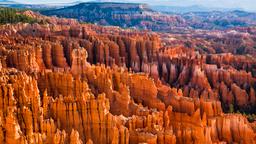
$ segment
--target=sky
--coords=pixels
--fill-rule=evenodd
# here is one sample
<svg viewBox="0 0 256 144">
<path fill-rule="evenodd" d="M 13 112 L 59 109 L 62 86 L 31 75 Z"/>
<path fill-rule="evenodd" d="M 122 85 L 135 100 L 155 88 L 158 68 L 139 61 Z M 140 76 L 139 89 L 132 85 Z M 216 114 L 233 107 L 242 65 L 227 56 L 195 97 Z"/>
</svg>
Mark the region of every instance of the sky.
<svg viewBox="0 0 256 144">
<path fill-rule="evenodd" d="M 250 11 L 256 11 L 256 0 L 118 0 L 121 2 L 130 2 L 143 3 L 147 3 L 153 5 L 159 5 L 182 6 L 189 6 L 198 5 L 206 7 L 221 8 L 239 8 Z M 14 0 L 14 1 L 22 3 L 34 3 L 38 4 L 53 3 L 68 3 L 78 1 L 83 1 L 85 2 L 90 0 Z M 109 1 L 119 1 L 117 0 L 106 0 Z"/>
</svg>

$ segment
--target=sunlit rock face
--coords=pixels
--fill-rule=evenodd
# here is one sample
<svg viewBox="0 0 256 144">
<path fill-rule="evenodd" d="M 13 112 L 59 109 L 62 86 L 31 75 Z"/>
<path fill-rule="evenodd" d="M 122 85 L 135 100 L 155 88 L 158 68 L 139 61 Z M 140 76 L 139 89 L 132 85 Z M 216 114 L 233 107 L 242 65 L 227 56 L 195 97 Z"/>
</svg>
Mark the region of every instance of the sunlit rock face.
<svg viewBox="0 0 256 144">
<path fill-rule="evenodd" d="M 255 113 L 255 91 L 256 87 L 255 70 L 255 59 L 247 56 L 240 56 L 233 54 L 209 54 L 199 53 L 194 49 L 189 49 L 183 46 L 169 47 L 162 34 L 108 27 L 103 27 L 78 23 L 70 20 L 46 17 L 27 13 L 35 17 L 47 18 L 52 22 L 44 25 L 35 24 L 33 25 L 27 24 L 5 25 L 0 28 L 0 136 L 0 142 L 9 144 L 18 143 L 26 144 L 31 143 L 72 143 L 76 144 L 83 143 L 93 144 L 116 143 L 124 144 L 133 143 L 167 144 L 184 143 L 248 143 L 252 144 L 256 142 L 256 128 L 255 123 L 250 123 L 243 114 L 227 113 L 232 105 L 234 110 L 250 113 Z"/>
</svg>

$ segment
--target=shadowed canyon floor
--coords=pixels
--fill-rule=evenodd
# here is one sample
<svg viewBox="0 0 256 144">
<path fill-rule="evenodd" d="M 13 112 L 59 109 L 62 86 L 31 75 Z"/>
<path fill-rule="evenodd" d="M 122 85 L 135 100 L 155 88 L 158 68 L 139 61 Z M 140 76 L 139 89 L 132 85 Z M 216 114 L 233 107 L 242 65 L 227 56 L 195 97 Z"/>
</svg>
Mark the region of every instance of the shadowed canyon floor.
<svg viewBox="0 0 256 144">
<path fill-rule="evenodd" d="M 81 143 L 96 144 L 112 143 L 129 144 L 145 143 L 154 144 L 195 143 L 200 144 L 209 143 L 237 143 L 252 144 L 256 143 L 256 122 L 249 122 L 245 115 L 233 113 L 239 111 L 254 115 L 256 108 L 256 64 L 254 44 L 256 28 L 251 27 L 231 30 L 240 33 L 225 32 L 215 35 L 217 31 L 206 31 L 191 35 L 167 34 L 139 31 L 114 27 L 105 27 L 88 24 L 80 24 L 74 20 L 43 16 L 26 10 L 25 15 L 48 22 L 44 24 L 26 24 L 22 23 L 0 26 L 0 143 L 12 144 L 17 143 L 25 144 L 33 143 L 63 144 L 68 143 L 77 144 Z M 231 47 L 238 44 L 245 45 L 243 50 L 238 51 L 239 47 Z M 195 48 L 199 44 L 204 45 L 202 49 Z M 239 56 L 239 52 L 248 54 Z"/>
</svg>

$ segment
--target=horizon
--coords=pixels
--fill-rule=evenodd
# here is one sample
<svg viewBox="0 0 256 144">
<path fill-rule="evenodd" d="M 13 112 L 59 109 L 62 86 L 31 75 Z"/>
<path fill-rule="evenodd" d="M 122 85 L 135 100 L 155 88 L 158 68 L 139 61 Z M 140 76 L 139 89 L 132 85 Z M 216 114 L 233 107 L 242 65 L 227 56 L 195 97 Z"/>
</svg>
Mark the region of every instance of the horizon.
<svg viewBox="0 0 256 144">
<path fill-rule="evenodd" d="M 118 0 L 55 0 L 54 2 L 50 0 L 40 0 L 42 1 L 34 0 L 26 0 L 26 2 L 23 1 L 25 0 L 13 0 L 13 1 L 26 4 L 52 4 L 65 3 L 82 2 L 94 2 L 92 1 L 99 2 L 121 2 L 126 3 L 124 2 L 135 3 L 145 3 L 150 5 L 161 6 L 176 6 L 183 7 L 196 6 L 200 6 L 208 8 L 213 8 L 232 9 L 240 9 L 248 11 L 256 11 L 256 5 L 254 4 L 253 4 L 255 0 L 181 0 L 183 1 L 177 0 L 122 0 L 124 1 Z"/>
</svg>

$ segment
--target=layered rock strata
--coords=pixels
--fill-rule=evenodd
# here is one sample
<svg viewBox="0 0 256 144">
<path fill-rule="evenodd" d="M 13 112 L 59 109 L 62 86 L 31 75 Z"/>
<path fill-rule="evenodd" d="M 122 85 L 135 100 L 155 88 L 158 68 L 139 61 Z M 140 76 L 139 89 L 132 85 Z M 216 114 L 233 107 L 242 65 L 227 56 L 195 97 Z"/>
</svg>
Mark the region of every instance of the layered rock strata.
<svg viewBox="0 0 256 144">
<path fill-rule="evenodd" d="M 68 22 L 62 19 L 54 19 L 51 24 L 43 25 L 36 24 L 32 25 L 27 24 L 5 25 L 0 27 L 0 138 L 0 143 L 100 143 L 164 143 L 256 143 L 256 123 L 251 123 L 241 114 L 224 113 L 231 110 L 254 113 L 255 107 L 255 87 L 256 83 L 255 74 L 255 59 L 247 56 L 239 56 L 232 54 L 200 54 L 195 50 L 182 47 L 168 47 L 162 38 L 158 34 L 91 25 Z"/>
</svg>

